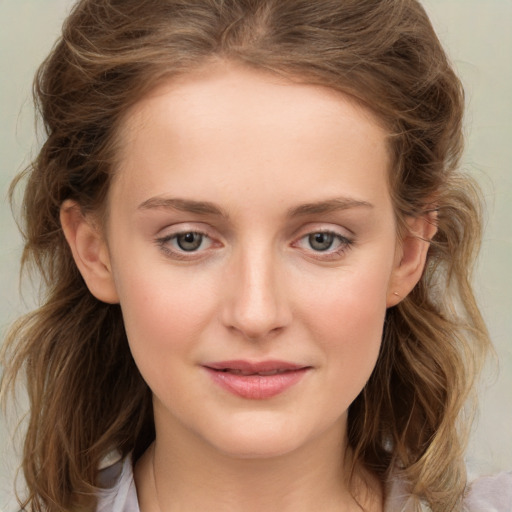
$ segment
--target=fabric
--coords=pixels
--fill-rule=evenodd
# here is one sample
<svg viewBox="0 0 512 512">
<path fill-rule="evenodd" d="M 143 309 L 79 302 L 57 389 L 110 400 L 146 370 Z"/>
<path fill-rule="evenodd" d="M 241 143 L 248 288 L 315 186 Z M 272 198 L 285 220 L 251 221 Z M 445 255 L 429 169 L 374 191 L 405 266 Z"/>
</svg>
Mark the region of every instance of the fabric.
<svg viewBox="0 0 512 512">
<path fill-rule="evenodd" d="M 97 512 L 140 512 L 137 499 L 137 495 L 133 477 L 132 466 L 129 456 L 124 461 L 120 461 L 106 468 L 101 471 L 100 482 L 104 489 L 100 492 Z M 464 512 L 512 512 L 512 472 L 505 472 L 491 477 L 482 477 L 470 484 L 464 503 Z M 385 512 L 408 512 L 413 505 L 412 501 L 406 491 L 406 487 L 402 482 L 394 480 L 390 485 L 389 496 L 385 505 Z M 429 508 L 425 505 L 422 510 L 428 512 Z"/>
<path fill-rule="evenodd" d="M 124 461 L 120 461 L 100 471 L 100 485 L 104 488 L 99 494 L 97 512 L 140 512 L 133 475 L 131 458 L 127 457 Z"/>
</svg>

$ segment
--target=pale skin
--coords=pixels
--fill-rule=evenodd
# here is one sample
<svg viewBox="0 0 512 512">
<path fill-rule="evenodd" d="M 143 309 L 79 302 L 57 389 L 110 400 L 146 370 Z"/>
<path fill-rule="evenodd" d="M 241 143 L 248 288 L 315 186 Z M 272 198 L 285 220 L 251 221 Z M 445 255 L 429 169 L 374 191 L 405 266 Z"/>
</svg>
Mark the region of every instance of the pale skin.
<svg viewBox="0 0 512 512">
<path fill-rule="evenodd" d="M 346 96 L 324 88 L 297 84 L 260 72 L 220 62 L 160 86 L 128 113 L 120 138 L 123 142 L 119 168 L 109 191 L 107 224 L 103 227 L 94 216 L 83 216 L 73 201 L 63 203 L 61 221 L 76 262 L 91 292 L 102 301 L 121 304 L 132 355 L 153 393 L 156 440 L 135 466 L 135 479 L 141 512 L 176 511 L 360 511 L 353 494 L 368 511 L 383 510 L 383 488 L 376 478 L 359 467 L 351 491 L 346 480 L 351 454 L 346 442 L 347 409 L 368 380 L 378 356 L 385 312 L 409 293 L 421 277 L 429 242 L 436 229 L 429 217 L 407 218 L 408 231 L 400 240 L 388 186 L 389 160 L 386 130 L 370 112 Z M 204 367 L 214 361 L 236 360 L 255 362 L 271 359 L 286 361 L 308 368 L 299 382 L 275 397 L 255 400 L 234 395 L 214 383 Z"/>
</svg>

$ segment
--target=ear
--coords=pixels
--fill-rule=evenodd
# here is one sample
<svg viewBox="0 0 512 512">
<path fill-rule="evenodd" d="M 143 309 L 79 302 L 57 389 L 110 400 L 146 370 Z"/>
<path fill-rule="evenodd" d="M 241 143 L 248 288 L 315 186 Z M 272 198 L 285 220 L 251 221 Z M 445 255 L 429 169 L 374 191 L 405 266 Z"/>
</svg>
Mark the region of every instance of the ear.
<svg viewBox="0 0 512 512">
<path fill-rule="evenodd" d="M 100 228 L 92 217 L 82 213 L 80 206 L 75 201 L 67 200 L 62 205 L 60 211 L 60 221 L 66 239 L 69 245 L 75 262 L 91 293 L 98 299 L 107 303 L 119 303 L 112 273 L 108 248 Z"/>
<path fill-rule="evenodd" d="M 411 292 L 421 278 L 425 265 L 428 250 L 430 246 L 430 242 L 437 231 L 437 212 L 431 211 L 417 217 L 410 217 L 406 219 L 407 230 L 403 239 L 398 245 L 396 250 L 394 266 L 388 288 L 387 299 L 387 307 L 391 307 L 397 304 Z"/>
</svg>

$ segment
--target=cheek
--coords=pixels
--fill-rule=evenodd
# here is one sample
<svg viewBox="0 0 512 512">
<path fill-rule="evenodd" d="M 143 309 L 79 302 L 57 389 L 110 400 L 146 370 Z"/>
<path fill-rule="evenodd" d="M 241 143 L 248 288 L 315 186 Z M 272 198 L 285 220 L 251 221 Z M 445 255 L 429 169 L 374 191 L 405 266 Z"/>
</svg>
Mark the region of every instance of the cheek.
<svg viewBox="0 0 512 512">
<path fill-rule="evenodd" d="M 181 354 L 192 348 L 214 313 L 215 306 L 214 301 L 215 295 L 209 291 L 213 284 L 204 279 L 185 272 L 169 272 L 169 269 L 159 271 L 156 267 L 146 269 L 144 273 L 133 271 L 125 266 L 119 270 L 119 277 L 116 282 L 128 340 L 134 358 L 141 372 L 145 377 L 152 373 L 167 373 L 166 370 L 172 362 L 172 357 Z"/>
<path fill-rule="evenodd" d="M 301 296 L 304 311 L 311 311 L 310 318 L 317 318 L 320 325 L 336 327 L 335 332 L 364 332 L 376 328 L 381 330 L 386 308 L 387 291 L 390 272 L 383 268 L 379 269 L 374 267 L 373 270 L 343 269 L 328 278 L 304 284 L 302 292 L 297 291 L 297 295 Z"/>
<path fill-rule="evenodd" d="M 304 311 L 308 312 L 306 321 L 314 337 L 321 342 L 326 359 L 325 363 L 330 366 L 333 379 L 343 378 L 348 386 L 354 386 L 354 391 L 357 395 L 371 373 L 379 353 L 386 310 L 387 281 L 385 272 L 372 272 L 354 273 L 347 272 L 315 293 L 310 293 L 304 297 Z"/>
</svg>

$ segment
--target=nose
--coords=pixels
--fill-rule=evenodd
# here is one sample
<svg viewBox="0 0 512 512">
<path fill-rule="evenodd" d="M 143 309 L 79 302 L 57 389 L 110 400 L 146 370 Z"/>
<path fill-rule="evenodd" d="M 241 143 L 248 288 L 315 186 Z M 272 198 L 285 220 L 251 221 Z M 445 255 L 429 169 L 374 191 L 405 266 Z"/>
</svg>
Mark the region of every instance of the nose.
<svg viewBox="0 0 512 512">
<path fill-rule="evenodd" d="M 265 251 L 261 246 L 258 250 L 248 250 L 237 256 L 227 270 L 226 286 L 224 291 L 223 320 L 225 326 L 247 339 L 254 340 L 262 340 L 283 330 L 291 322 L 291 312 L 285 287 L 283 270 L 277 266 L 276 257 L 269 251 Z"/>
</svg>

